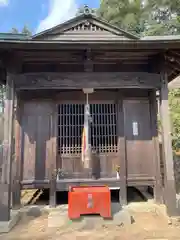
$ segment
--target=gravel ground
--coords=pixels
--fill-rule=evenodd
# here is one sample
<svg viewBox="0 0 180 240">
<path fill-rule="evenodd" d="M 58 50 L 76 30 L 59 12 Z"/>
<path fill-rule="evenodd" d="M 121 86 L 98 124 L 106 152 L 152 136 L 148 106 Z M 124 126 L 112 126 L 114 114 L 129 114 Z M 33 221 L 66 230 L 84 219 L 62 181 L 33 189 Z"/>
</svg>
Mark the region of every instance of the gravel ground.
<svg viewBox="0 0 180 240">
<path fill-rule="evenodd" d="M 5 240 L 57 240 L 55 239 L 66 240 L 68 239 L 73 240 L 79 240 L 84 239 L 89 240 L 93 239 L 94 240 L 106 239 L 107 240 L 139 240 L 143 239 L 150 240 L 154 239 L 159 240 L 180 240 L 180 225 L 178 222 L 172 225 L 168 224 L 167 218 L 164 217 L 160 211 L 150 204 L 138 203 L 138 204 L 130 206 L 129 210 L 134 220 L 132 224 L 128 226 L 108 225 L 100 225 L 96 224 L 98 218 L 93 220 L 93 225 L 91 220 L 85 228 L 81 221 L 79 222 L 75 222 L 69 221 L 66 225 L 59 227 L 48 227 L 48 217 L 49 213 L 47 211 L 39 212 L 23 213 L 21 219 L 19 223 L 10 233 L 6 234 L 0 235 L 0 239 Z"/>
</svg>

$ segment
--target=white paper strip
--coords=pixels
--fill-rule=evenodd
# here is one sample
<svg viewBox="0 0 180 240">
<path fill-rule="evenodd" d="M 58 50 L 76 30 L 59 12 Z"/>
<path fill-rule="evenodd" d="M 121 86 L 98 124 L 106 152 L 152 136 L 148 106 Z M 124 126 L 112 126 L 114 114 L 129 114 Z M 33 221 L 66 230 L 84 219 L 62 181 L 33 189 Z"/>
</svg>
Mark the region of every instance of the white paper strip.
<svg viewBox="0 0 180 240">
<path fill-rule="evenodd" d="M 138 136 L 138 123 L 137 122 L 133 122 L 132 124 L 133 130 L 133 136 Z"/>
</svg>

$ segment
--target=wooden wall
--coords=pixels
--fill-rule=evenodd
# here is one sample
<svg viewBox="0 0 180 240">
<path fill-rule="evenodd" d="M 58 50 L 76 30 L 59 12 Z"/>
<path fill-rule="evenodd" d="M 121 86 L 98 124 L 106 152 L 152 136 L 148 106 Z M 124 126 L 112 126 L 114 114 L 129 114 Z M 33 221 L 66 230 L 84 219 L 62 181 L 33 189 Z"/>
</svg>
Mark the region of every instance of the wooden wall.
<svg viewBox="0 0 180 240">
<path fill-rule="evenodd" d="M 144 178 L 153 177 L 154 172 L 153 159 L 153 147 L 151 127 L 150 112 L 150 108 L 148 99 L 134 99 L 132 100 L 124 100 L 125 128 L 126 146 L 127 170 L 127 174 L 128 178 L 134 178 L 132 179 L 140 178 Z M 134 127 L 133 124 L 136 125 L 137 123 L 137 130 L 133 130 Z M 138 131 L 136 132 L 133 135 L 133 131 Z"/>
<path fill-rule="evenodd" d="M 48 179 L 48 177 L 50 166 L 52 160 L 55 156 L 52 155 L 52 135 L 53 113 L 54 107 L 52 102 L 46 101 L 28 101 L 23 103 L 22 123 L 21 121 L 22 127 L 22 153 L 23 151 L 22 158 L 22 162 L 23 180 L 41 180 Z"/>
<path fill-rule="evenodd" d="M 81 163 L 80 156 L 65 156 L 62 158 L 59 154 L 56 159 L 56 149 L 52 150 L 52 146 L 54 139 L 54 130 L 52 129 L 52 125 L 56 128 L 56 117 L 54 117 L 57 109 L 57 104 L 64 102 L 85 102 L 84 96 L 82 92 L 75 91 L 73 92 L 54 92 L 50 91 L 40 97 L 36 92 L 34 100 L 30 100 L 33 93 L 22 95 L 25 100 L 25 95 L 26 95 L 26 99 L 23 104 L 22 118 L 21 122 L 22 128 L 22 162 L 23 180 L 28 180 L 30 181 L 37 180 L 41 181 L 49 179 L 49 172 L 52 168 L 51 164 L 56 162 L 57 166 L 62 168 L 72 174 L 66 176 L 68 178 L 87 178 L 87 173 L 83 173 L 83 169 Z M 126 168 L 128 181 L 140 181 L 153 180 L 155 175 L 153 158 L 154 150 L 152 140 L 150 113 L 149 96 L 148 90 L 124 90 L 120 91 L 116 90 L 106 91 L 102 91 L 102 90 L 93 94 L 90 99 L 92 102 L 111 101 L 116 101 L 123 98 L 124 127 L 119 120 L 117 123 L 120 128 L 124 128 L 126 144 Z M 122 166 L 121 152 L 100 156 L 101 173 L 102 177 L 111 178 L 116 176 L 115 166 L 118 165 Z M 138 122 L 138 136 L 133 135 L 132 122 Z M 53 96 L 54 100 L 46 100 L 49 95 L 49 99 Z M 121 145 L 119 151 L 122 151 Z"/>
</svg>

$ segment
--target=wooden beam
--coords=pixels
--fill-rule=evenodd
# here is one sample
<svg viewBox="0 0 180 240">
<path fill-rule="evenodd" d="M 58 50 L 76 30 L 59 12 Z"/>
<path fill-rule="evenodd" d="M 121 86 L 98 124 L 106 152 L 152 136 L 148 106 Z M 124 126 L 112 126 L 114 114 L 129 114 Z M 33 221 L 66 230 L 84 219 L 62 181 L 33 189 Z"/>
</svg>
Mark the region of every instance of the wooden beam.
<svg viewBox="0 0 180 240">
<path fill-rule="evenodd" d="M 55 207 L 56 205 L 56 187 L 57 169 L 57 137 L 58 133 L 57 135 L 58 117 L 58 111 L 57 106 L 54 102 L 54 112 L 51 116 L 51 150 L 50 148 L 51 155 L 51 159 L 53 159 L 53 161 L 51 163 L 49 180 L 50 184 L 50 190 L 49 203 L 50 207 Z"/>
<path fill-rule="evenodd" d="M 12 205 L 13 209 L 17 209 L 20 208 L 21 204 L 21 185 L 20 183 L 22 179 L 21 178 L 21 163 L 22 165 L 21 158 L 21 136 L 22 132 L 21 125 L 21 121 L 20 110 L 21 108 L 19 96 L 16 95 L 16 101 L 15 120 L 15 160 L 14 158 L 15 164 L 15 174 L 13 183 L 12 196 Z"/>
<path fill-rule="evenodd" d="M 175 216 L 177 215 L 176 202 L 176 197 L 175 180 L 174 176 L 173 155 L 172 146 L 171 133 L 169 112 L 168 97 L 168 83 L 167 74 L 162 72 L 161 76 L 161 80 L 160 99 L 160 106 L 161 122 L 162 130 L 163 150 L 164 171 L 165 177 L 165 181 L 164 185 L 165 195 L 164 197 L 168 215 L 171 216 Z"/>
<path fill-rule="evenodd" d="M 89 88 L 93 88 L 97 89 L 108 88 L 140 88 L 149 89 L 156 88 L 160 87 L 160 74 L 155 74 L 140 72 L 102 72 L 104 73 L 98 72 L 74 72 L 54 73 L 42 72 L 40 73 L 32 73 L 20 74 L 16 75 L 15 86 L 17 90 L 40 89 L 81 89 L 86 87 Z"/>
<path fill-rule="evenodd" d="M 21 73 L 22 67 L 22 60 L 18 52 L 13 52 L 10 50 L 5 56 L 3 60 L 7 70 L 10 73 L 7 73 L 11 76 L 13 83 L 13 102 L 12 109 L 13 107 L 12 132 L 12 141 L 11 145 L 12 151 L 11 155 L 13 155 L 11 170 L 11 184 L 12 184 L 11 188 L 12 196 L 11 200 L 12 208 L 16 209 L 20 208 L 21 188 L 20 184 L 21 178 L 20 179 L 21 169 L 20 170 L 21 166 L 20 167 L 21 161 L 20 162 L 21 156 L 20 152 L 18 154 L 17 152 L 17 148 L 19 152 L 20 151 L 19 147 L 20 147 L 20 141 L 21 141 L 20 137 L 21 131 L 21 127 L 19 121 L 16 128 L 17 119 L 17 115 L 15 114 L 20 114 L 19 111 L 20 111 L 19 106 L 16 105 L 19 104 L 19 100 L 17 97 L 17 93 L 16 93 L 14 84 L 15 82 L 15 77 L 17 73 Z"/>
<path fill-rule="evenodd" d="M 121 97 L 118 102 L 118 135 L 117 133 L 118 139 L 118 150 L 120 162 L 120 191 L 119 196 L 120 204 L 123 205 L 127 205 L 127 168 L 126 149 L 126 142 L 124 130 L 124 117 L 123 102 L 123 98 Z"/>
<path fill-rule="evenodd" d="M 180 62 L 179 62 L 176 60 L 174 58 L 173 62 L 170 57 L 166 57 L 166 58 L 168 61 L 168 66 L 169 64 L 171 68 L 177 70 L 179 72 L 180 71 L 179 66 L 180 68 Z M 177 63 L 176 65 L 174 64 Z"/>
<path fill-rule="evenodd" d="M 169 82 L 175 79 L 179 74 L 177 73 L 178 72 L 173 70 L 169 75 L 168 73 L 168 82 Z"/>
<path fill-rule="evenodd" d="M 170 54 L 171 58 L 179 59 L 180 61 L 180 53 L 178 52 L 173 51 L 169 50 L 167 53 L 167 56 L 169 56 Z"/>
<path fill-rule="evenodd" d="M 105 51 L 101 50 L 97 50 L 92 52 L 96 53 L 95 54 L 95 58 L 101 56 L 101 57 L 103 56 L 107 57 L 116 56 L 125 56 L 130 58 L 132 56 L 152 56 L 159 53 L 157 52 L 159 51 L 154 50 L 156 51 L 150 50 L 152 51 L 143 51 L 139 50 L 131 51 L 123 50 L 125 51 L 121 50 L 122 51 L 116 50 L 109 50 Z"/>
<path fill-rule="evenodd" d="M 36 62 L 56 62 L 56 61 L 60 63 L 63 62 L 82 62 L 83 60 L 83 58 L 74 58 L 70 56 L 68 57 L 56 56 L 56 57 L 51 56 L 47 57 L 35 56 L 26 56 L 28 57 L 24 57 L 23 60 L 25 62 L 29 61 Z M 107 57 L 99 56 L 101 57 L 96 57 L 95 56 L 94 61 L 109 61 L 132 60 L 136 61 L 137 60 L 148 60 L 154 56 L 121 56 Z"/>
<path fill-rule="evenodd" d="M 158 134 L 158 124 L 157 120 L 158 109 L 156 97 L 156 91 L 154 90 L 153 89 L 150 93 L 150 109 L 151 121 L 152 135 L 152 139 L 154 147 L 153 157 L 154 163 L 154 173 L 155 177 L 154 194 L 154 198 L 156 203 L 163 203 L 162 181 L 161 175 L 160 160 L 160 150 Z"/>
<path fill-rule="evenodd" d="M 23 50 L 21 51 L 30 50 L 37 51 L 42 50 L 49 51 L 47 50 L 52 50 L 56 51 L 61 50 L 83 50 L 87 48 L 88 47 L 92 48 L 94 50 L 100 50 L 104 51 L 111 50 L 117 51 L 119 50 L 124 51 L 126 50 L 130 52 L 131 50 L 134 51 L 158 51 L 168 49 L 173 49 L 178 51 L 179 49 L 179 42 L 177 41 L 160 40 L 156 42 L 157 41 L 151 40 L 144 40 L 126 41 L 124 40 L 120 41 L 114 40 L 108 39 L 110 40 L 100 40 L 96 41 L 92 40 L 79 40 L 74 42 L 70 41 L 66 42 L 62 41 L 46 40 L 32 40 L 34 41 L 20 40 L 9 41 L 0 40 L 1 44 L 1 49 L 13 49 L 18 51 Z"/>
<path fill-rule="evenodd" d="M 6 79 L 7 85 L 6 92 L 5 109 L 4 130 L 4 136 L 3 151 L 2 176 L 0 186 L 0 221 L 9 221 L 10 219 L 11 197 L 11 181 L 13 153 L 12 142 L 13 144 L 13 128 L 14 106 L 14 88 L 13 75 L 9 73 L 7 73 L 7 81 Z"/>
<path fill-rule="evenodd" d="M 53 63 L 58 62 L 59 64 L 64 63 L 69 63 L 83 62 L 84 58 L 82 57 L 75 57 L 69 56 L 63 57 L 59 52 L 59 56 L 49 56 L 47 55 L 46 57 L 38 55 L 36 56 L 29 56 L 23 57 L 23 62 L 46 62 Z M 127 61 L 148 61 L 154 57 L 152 56 L 123 56 L 119 55 L 121 56 L 108 57 L 100 56 L 93 56 L 93 62 L 113 62 L 126 60 Z"/>
<path fill-rule="evenodd" d="M 16 51 L 17 54 L 22 57 L 42 57 L 46 58 L 50 57 L 60 57 L 64 58 L 71 57 L 79 57 L 83 58 L 85 49 L 90 49 L 90 47 L 86 46 L 85 48 L 75 49 L 77 50 L 71 49 L 62 49 L 56 50 L 58 49 L 53 50 L 49 49 L 44 50 L 32 49 L 20 50 Z M 135 49 L 134 51 L 130 50 L 129 51 L 125 49 L 120 50 L 114 49 L 110 49 L 110 51 L 107 47 L 106 51 L 98 49 L 99 48 L 95 49 L 91 48 L 91 51 L 95 58 L 101 56 L 109 57 L 114 56 L 129 56 L 127 57 L 136 56 L 152 56 L 159 53 L 159 51 L 157 50 L 145 50 Z"/>
</svg>

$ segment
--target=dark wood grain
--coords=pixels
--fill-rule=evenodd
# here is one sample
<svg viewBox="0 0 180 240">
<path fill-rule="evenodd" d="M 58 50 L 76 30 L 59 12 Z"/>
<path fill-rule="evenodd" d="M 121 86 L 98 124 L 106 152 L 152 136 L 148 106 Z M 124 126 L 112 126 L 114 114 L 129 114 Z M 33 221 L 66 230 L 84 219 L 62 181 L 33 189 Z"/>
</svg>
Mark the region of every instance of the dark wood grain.
<svg viewBox="0 0 180 240">
<path fill-rule="evenodd" d="M 52 159 L 51 149 L 52 149 L 51 125 L 53 110 L 53 105 L 51 101 L 32 101 L 28 102 L 24 102 L 23 104 L 22 119 L 23 139 L 22 143 L 23 147 L 23 180 L 32 179 L 42 180 L 45 179 L 49 179 L 49 171 Z"/>
<path fill-rule="evenodd" d="M 7 81 L 6 96 L 5 108 L 4 133 L 3 151 L 2 170 L 2 176 L 0 186 L 0 221 L 9 221 L 10 219 L 11 196 L 12 184 L 12 172 L 13 150 L 13 138 L 14 106 L 14 89 L 13 74 L 8 73 L 6 81 Z"/>
<path fill-rule="evenodd" d="M 118 179 L 115 177 L 111 177 L 107 178 L 108 177 L 104 178 L 95 179 L 89 178 L 90 179 L 85 178 L 76 178 L 62 179 L 56 182 L 56 190 L 59 191 L 68 191 L 69 187 L 70 186 L 75 185 L 79 186 L 80 185 L 91 185 L 89 186 L 96 185 L 107 185 L 107 186 L 119 189 L 120 183 L 120 179 Z M 154 184 L 155 179 L 151 177 L 143 177 L 145 178 L 140 177 L 142 178 L 137 178 L 135 179 L 131 178 L 127 179 L 127 185 L 132 187 L 133 186 L 153 186 Z M 36 188 L 43 189 L 49 189 L 50 185 L 48 180 L 40 181 L 34 181 L 28 180 L 30 181 L 23 181 L 21 182 L 22 186 L 22 189 L 32 189 Z"/>
<path fill-rule="evenodd" d="M 76 73 L 78 72 L 64 73 L 47 73 L 37 73 L 21 74 L 17 75 L 15 83 L 16 89 L 20 90 L 27 89 L 68 89 L 81 89 L 86 87 L 101 88 L 144 88 L 146 89 L 151 88 L 155 88 L 160 86 L 160 77 L 158 74 L 154 74 L 139 72 L 128 72 L 130 73 L 116 72 L 112 73 L 108 72 L 99 73 L 91 72 L 84 72 Z"/>
<path fill-rule="evenodd" d="M 152 155 L 153 147 L 151 129 L 150 116 L 149 99 L 138 99 L 140 100 L 134 99 L 129 99 L 125 100 L 124 99 L 125 129 L 126 144 L 127 164 L 127 172 L 128 178 L 149 177 L 153 177 L 154 173 L 152 165 L 153 158 Z M 137 135 L 133 135 L 133 122 L 136 122 L 138 125 L 138 131 Z"/>
</svg>

